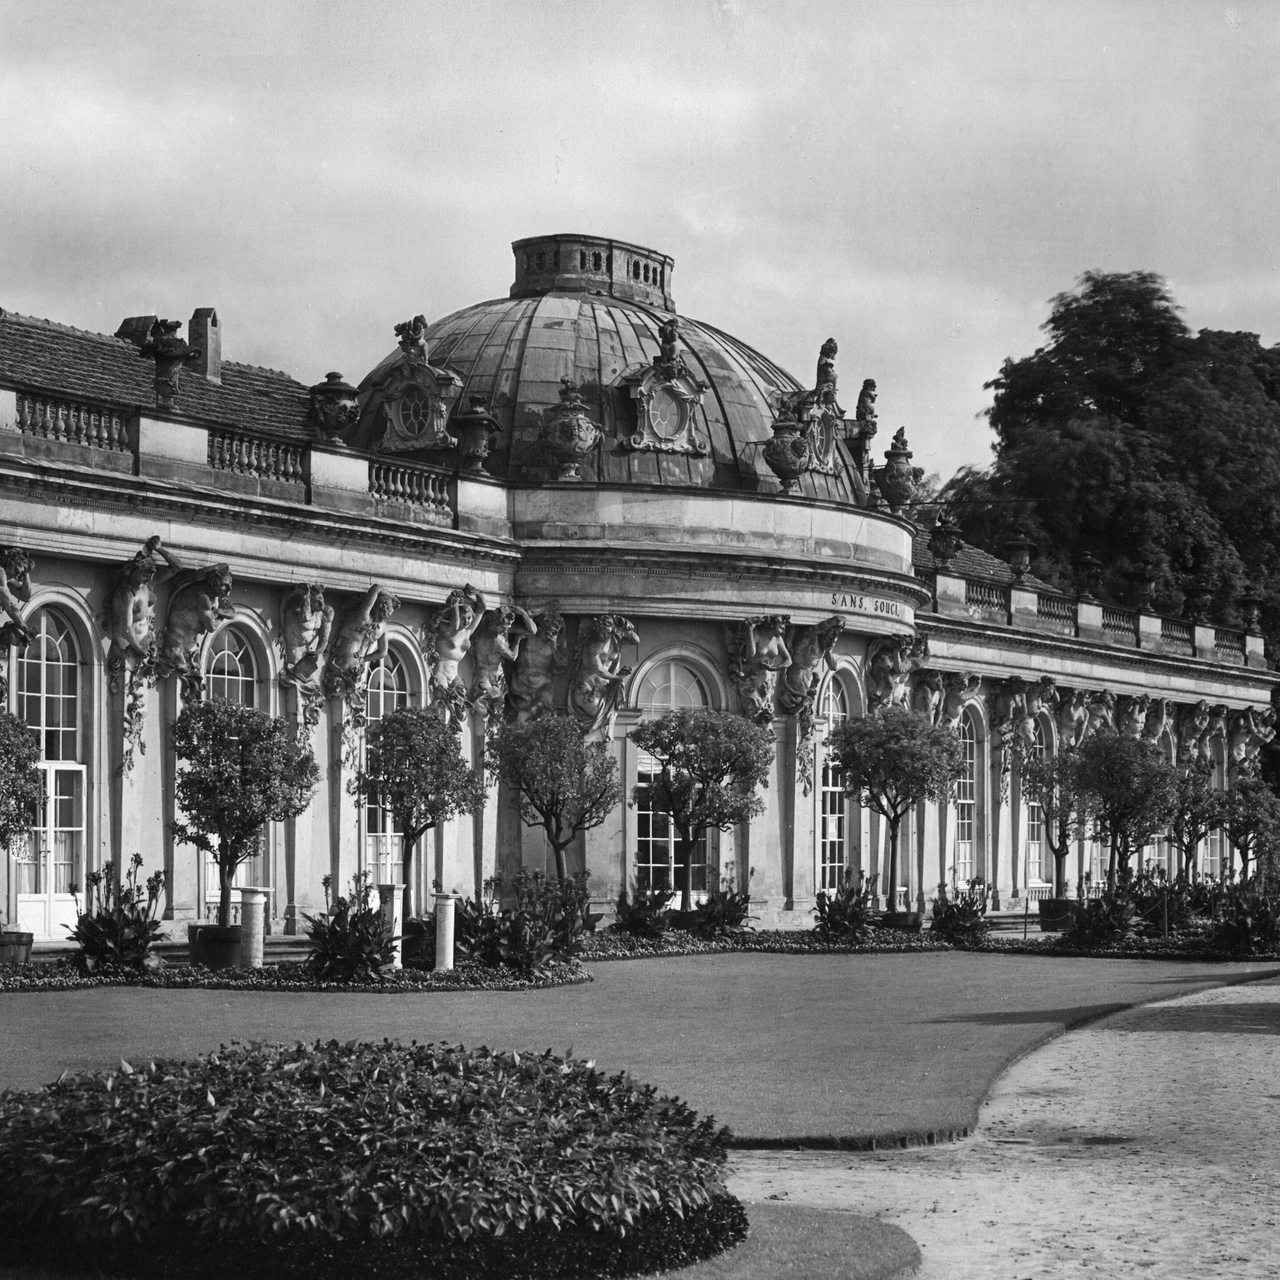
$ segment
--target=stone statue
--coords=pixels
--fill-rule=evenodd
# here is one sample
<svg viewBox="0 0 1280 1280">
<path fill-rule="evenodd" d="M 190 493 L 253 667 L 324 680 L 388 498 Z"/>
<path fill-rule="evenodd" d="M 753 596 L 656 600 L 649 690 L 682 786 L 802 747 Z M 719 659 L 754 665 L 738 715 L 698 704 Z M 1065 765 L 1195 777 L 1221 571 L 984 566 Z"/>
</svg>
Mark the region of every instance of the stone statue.
<svg viewBox="0 0 1280 1280">
<path fill-rule="evenodd" d="M 687 371 L 678 347 L 680 335 L 678 317 L 672 316 L 659 325 L 658 333 L 660 352 L 653 362 L 653 368 L 656 374 L 665 379 L 676 379 Z"/>
<path fill-rule="evenodd" d="M 945 692 L 943 673 L 937 670 L 923 670 L 917 674 L 915 686 L 911 695 L 911 710 L 930 724 L 937 724 Z"/>
<path fill-rule="evenodd" d="M 1215 741 L 1221 742 L 1225 752 L 1229 738 L 1227 721 L 1229 712 L 1226 704 L 1217 704 L 1211 707 L 1208 724 L 1199 745 L 1201 757 L 1207 761 L 1212 761 L 1211 744 Z"/>
<path fill-rule="evenodd" d="M 824 665 L 833 672 L 837 665 L 831 651 L 846 625 L 842 617 L 833 615 L 818 624 L 791 628 L 787 638 L 787 648 L 791 657 L 791 664 L 782 670 L 778 705 L 784 714 L 795 715 L 797 722 L 796 749 L 796 767 L 803 794 L 811 794 L 813 778 L 813 754 L 812 747 L 819 668 Z"/>
<path fill-rule="evenodd" d="M 877 398 L 877 385 L 875 380 L 869 378 L 863 381 L 855 409 L 855 419 L 859 426 L 861 434 L 869 438 L 875 435 L 877 430 L 877 415 L 875 406 Z"/>
<path fill-rule="evenodd" d="M 232 589 L 232 576 L 229 564 L 219 563 L 202 569 L 180 569 L 171 576 L 172 588 L 165 629 L 156 660 L 157 674 L 163 677 L 179 676 L 185 696 L 193 700 L 199 697 L 203 682 L 198 663 L 198 650 L 201 640 L 235 615 L 225 602 Z"/>
<path fill-rule="evenodd" d="M 200 360 L 201 352 L 176 335 L 183 322 L 156 318 L 139 350 L 140 355 L 154 360 L 156 370 L 154 383 L 157 407 L 168 411 L 174 408 L 178 392 L 180 372 L 185 365 Z"/>
<path fill-rule="evenodd" d="M 135 666 L 149 665 L 154 661 L 157 633 L 155 616 L 156 596 L 154 588 L 184 570 L 184 565 L 167 549 L 162 546 L 160 536 L 151 536 L 140 551 L 118 568 L 110 601 L 109 614 L 110 643 L 108 653 L 108 668 L 112 675 L 112 691 L 119 692 L 118 674 L 131 663 Z M 169 571 L 158 577 L 157 553 L 164 559 Z"/>
<path fill-rule="evenodd" d="M 939 711 L 939 723 L 953 731 L 958 730 L 963 713 L 965 703 L 978 692 L 982 678 L 976 674 L 960 672 L 947 672 L 943 678 L 943 698 Z"/>
<path fill-rule="evenodd" d="M 1116 707 L 1116 730 L 1127 736 L 1136 738 L 1141 736 L 1145 725 L 1147 713 L 1151 701 L 1149 694 L 1132 696 L 1126 695 L 1118 699 Z"/>
<path fill-rule="evenodd" d="M 1059 704 L 1058 723 L 1061 749 L 1079 746 L 1088 732 L 1089 718 L 1088 701 L 1089 695 L 1086 690 L 1078 688 L 1068 692 L 1064 690 Z"/>
<path fill-rule="evenodd" d="M 909 695 L 907 685 L 910 674 L 922 665 L 928 654 L 927 638 L 903 635 L 882 638 L 872 641 L 869 647 L 866 674 L 868 713 L 872 715 L 890 705 L 907 709 Z"/>
<path fill-rule="evenodd" d="M 387 622 L 401 604 L 397 597 L 377 584 L 372 584 L 360 600 L 346 607 L 337 617 L 337 622 L 331 629 L 331 638 L 321 678 L 323 690 L 330 697 L 342 698 L 349 709 L 352 727 L 358 728 L 365 723 L 367 669 L 380 663 L 388 654 Z"/>
<path fill-rule="evenodd" d="M 295 585 L 285 596 L 281 606 L 281 632 L 280 645 L 283 661 L 279 682 L 283 687 L 296 689 L 304 728 L 309 732 L 318 722 L 320 705 L 323 699 L 325 667 L 335 610 L 325 602 L 323 585 L 317 583 Z"/>
<path fill-rule="evenodd" d="M 622 684 L 633 668 L 622 663 L 621 648 L 623 644 L 638 644 L 638 636 L 631 622 L 620 615 L 600 615 L 584 623 L 574 655 L 574 663 L 568 698 L 569 709 L 583 729 L 585 741 L 605 743 L 611 739 L 614 721 L 623 695 Z"/>
<path fill-rule="evenodd" d="M 1192 706 L 1182 708 L 1179 720 L 1178 733 L 1178 760 L 1180 765 L 1188 765 L 1201 756 L 1201 744 L 1205 739 L 1210 721 L 1210 712 L 1208 702 L 1202 699 Z M 1206 750 L 1204 758 L 1208 758 Z"/>
<path fill-rule="evenodd" d="M 519 724 L 553 711 L 552 687 L 554 677 L 567 669 L 567 640 L 563 621 L 557 605 L 553 600 L 533 620 L 536 630 L 525 638 L 519 648 L 509 694 L 509 702 Z"/>
<path fill-rule="evenodd" d="M 394 328 L 400 350 L 412 359 L 425 365 L 428 361 L 428 346 L 426 337 L 428 326 L 424 315 L 420 314 L 410 320 L 396 324 Z"/>
<path fill-rule="evenodd" d="M 777 673 L 791 666 L 792 658 L 785 639 L 790 620 L 787 615 L 761 615 L 742 620 L 726 629 L 726 648 L 729 656 L 728 675 L 738 693 L 742 714 L 758 723 L 767 724 L 773 719 L 773 699 Z"/>
<path fill-rule="evenodd" d="M 23 606 L 29 603 L 32 589 L 31 574 L 34 564 L 29 554 L 21 547 L 10 546 L 0 549 L 0 609 L 12 620 L 0 627 L 0 666 L 3 666 L 3 651 L 11 647 L 25 648 L 32 638 L 32 634 L 23 621 Z"/>
<path fill-rule="evenodd" d="M 1170 723 L 1171 715 L 1171 706 L 1168 699 L 1162 698 L 1150 698 L 1142 732 L 1143 738 L 1153 742 L 1158 741 Z"/>
<path fill-rule="evenodd" d="M 522 643 L 537 633 L 537 625 L 528 613 L 518 606 L 493 608 L 487 611 L 474 634 L 473 643 L 475 673 L 470 696 L 471 705 L 487 717 L 498 716 L 503 710 L 508 689 L 504 662 L 517 662 Z"/>
<path fill-rule="evenodd" d="M 1089 736 L 1106 729 L 1115 728 L 1115 695 L 1106 689 L 1092 694 L 1087 704 L 1087 723 L 1085 736 Z"/>
<path fill-rule="evenodd" d="M 484 597 L 468 583 L 463 589 L 451 591 L 444 605 L 426 622 L 422 632 L 422 641 L 431 670 L 430 688 L 432 702 L 442 707 L 445 718 L 457 726 L 464 722 L 468 705 L 466 687 L 459 674 L 460 663 L 471 650 L 472 637 L 483 621 L 487 606 Z"/>
<path fill-rule="evenodd" d="M 1263 746 L 1272 741 L 1276 735 L 1276 714 L 1274 709 L 1269 707 L 1264 710 L 1251 707 L 1237 713 L 1231 718 L 1228 754 L 1232 779 L 1243 770 L 1251 769 L 1256 765 Z"/>
</svg>

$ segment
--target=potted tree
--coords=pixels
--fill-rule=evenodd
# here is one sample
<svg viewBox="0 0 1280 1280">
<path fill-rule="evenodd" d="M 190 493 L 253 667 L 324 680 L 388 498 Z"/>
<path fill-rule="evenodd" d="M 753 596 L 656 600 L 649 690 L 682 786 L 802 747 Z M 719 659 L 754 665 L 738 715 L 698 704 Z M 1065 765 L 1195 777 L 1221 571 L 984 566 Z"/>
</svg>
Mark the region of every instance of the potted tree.
<svg viewBox="0 0 1280 1280">
<path fill-rule="evenodd" d="M 693 911 L 691 857 L 694 848 L 710 829 L 726 830 L 764 811 L 757 789 L 766 785 L 774 741 L 770 731 L 735 713 L 703 709 L 675 710 L 638 726 L 630 735 L 635 745 L 659 763 L 660 773 L 648 783 L 635 787 L 632 803 L 640 802 L 642 788 L 652 809 L 668 815 L 676 832 L 674 855 L 676 887 L 681 895 L 681 912 Z"/>
<path fill-rule="evenodd" d="M 563 713 L 550 713 L 522 723 L 502 723 L 491 736 L 486 750 L 489 770 L 520 795 L 520 816 L 527 826 L 541 826 L 552 849 L 556 876 L 563 881 L 567 875 L 566 850 L 579 833 L 601 825 L 622 799 L 616 764 L 604 743 L 587 743 L 575 718 Z"/>
<path fill-rule="evenodd" d="M 1054 860 L 1053 897 L 1041 900 L 1038 905 L 1041 931 L 1059 931 L 1065 929 L 1072 919 L 1076 902 L 1068 895 L 1066 866 L 1072 843 L 1080 831 L 1087 816 L 1076 780 L 1076 755 L 1073 749 L 1062 749 L 1056 755 L 1024 753 L 1020 761 L 1020 786 L 1025 800 L 1038 804 L 1041 810 L 1044 839 Z"/>
<path fill-rule="evenodd" d="M 175 800 L 183 815 L 171 824 L 175 837 L 212 856 L 220 874 L 217 924 L 189 926 L 190 959 L 211 968 L 235 967 L 240 957 L 240 926 L 230 923 L 232 881 L 239 865 L 253 855 L 264 823 L 295 817 L 305 809 L 316 788 L 319 771 L 309 747 L 300 743 L 285 721 L 223 699 L 188 704 L 173 726 L 174 751 L 182 765 L 177 774 Z"/>
<path fill-rule="evenodd" d="M 38 809 L 43 793 L 43 779 L 38 764 L 39 752 L 35 737 L 23 722 L 8 712 L 0 711 L 0 855 L 6 855 L 15 842 L 24 838 Z M 31 932 L 3 929 L 4 915 L 0 910 L 0 963 L 23 963 L 29 960 L 33 937 Z"/>
<path fill-rule="evenodd" d="M 442 822 L 462 813 L 473 813 L 482 806 L 486 795 L 482 776 L 466 764 L 460 752 L 460 731 L 442 717 L 440 707 L 398 710 L 378 720 L 370 729 L 363 768 L 354 781 L 355 788 L 368 802 L 389 810 L 402 839 L 406 919 L 414 909 L 413 881 L 410 873 L 413 854 L 422 836 Z"/>
<path fill-rule="evenodd" d="M 861 804 L 883 817 L 887 825 L 889 850 L 888 889 L 890 904 L 895 902 L 900 860 L 899 840 L 901 824 L 908 813 L 921 802 L 945 800 L 964 771 L 964 753 L 958 737 L 950 729 L 901 708 L 890 706 L 872 716 L 847 720 L 832 731 L 827 743 L 830 759 L 843 774 L 845 790 L 857 796 Z M 918 930 L 921 924 L 919 911 L 897 912 L 892 905 L 883 920 L 890 927 Z"/>
</svg>

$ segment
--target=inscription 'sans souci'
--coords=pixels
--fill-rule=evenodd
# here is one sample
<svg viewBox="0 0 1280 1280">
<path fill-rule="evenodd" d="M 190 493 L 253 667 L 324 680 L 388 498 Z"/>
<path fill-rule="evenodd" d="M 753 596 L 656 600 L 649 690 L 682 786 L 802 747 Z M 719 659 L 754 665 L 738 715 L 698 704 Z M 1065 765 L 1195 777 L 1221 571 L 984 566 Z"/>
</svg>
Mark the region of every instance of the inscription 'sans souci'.
<svg viewBox="0 0 1280 1280">
<path fill-rule="evenodd" d="M 899 602 L 852 593 L 832 592 L 831 603 L 833 607 L 857 613 L 879 615 L 896 618 L 903 617 L 902 607 Z"/>
</svg>

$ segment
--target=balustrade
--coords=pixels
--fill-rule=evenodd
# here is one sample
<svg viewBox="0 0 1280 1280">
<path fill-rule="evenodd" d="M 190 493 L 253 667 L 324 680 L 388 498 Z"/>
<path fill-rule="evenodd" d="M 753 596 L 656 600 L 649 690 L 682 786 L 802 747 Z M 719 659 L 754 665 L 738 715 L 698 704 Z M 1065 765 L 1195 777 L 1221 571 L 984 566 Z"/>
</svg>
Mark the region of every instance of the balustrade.
<svg viewBox="0 0 1280 1280">
<path fill-rule="evenodd" d="M 1214 635 L 1215 656 L 1221 661 L 1234 662 L 1243 662 L 1245 658 L 1245 639 L 1243 633 L 1233 629 L 1215 628 Z"/>
<path fill-rule="evenodd" d="M 369 465 L 369 492 L 373 497 L 411 505 L 433 520 L 443 523 L 450 522 L 452 513 L 448 495 L 447 473 L 417 466 L 371 461 Z"/>
<path fill-rule="evenodd" d="M 304 485 L 306 478 L 304 446 L 234 432 L 211 430 L 209 434 L 208 453 L 209 466 L 215 470 L 293 485 Z"/>
<path fill-rule="evenodd" d="M 1161 642 L 1166 651 L 1187 656 L 1194 656 L 1194 629 L 1191 623 L 1175 619 L 1161 618 Z"/>
<path fill-rule="evenodd" d="M 122 453 L 131 451 L 126 417 L 117 410 L 20 391 L 16 393 L 17 424 L 20 434 L 29 437 L 49 439 L 84 447 Z"/>
<path fill-rule="evenodd" d="M 965 597 L 967 606 L 985 611 L 998 611 L 1007 614 L 1009 603 L 1009 590 L 1003 584 L 967 579 L 965 585 Z"/>
<path fill-rule="evenodd" d="M 1136 611 L 1103 605 L 1102 610 L 1102 628 L 1104 633 L 1125 638 L 1129 642 L 1136 644 L 1138 639 L 1138 615 Z"/>
</svg>

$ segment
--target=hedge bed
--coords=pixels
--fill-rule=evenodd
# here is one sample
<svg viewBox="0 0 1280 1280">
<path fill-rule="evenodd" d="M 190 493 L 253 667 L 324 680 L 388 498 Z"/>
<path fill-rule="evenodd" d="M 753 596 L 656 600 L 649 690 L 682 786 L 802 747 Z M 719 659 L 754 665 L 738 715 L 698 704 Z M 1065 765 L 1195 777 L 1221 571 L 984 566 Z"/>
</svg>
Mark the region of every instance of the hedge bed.
<svg viewBox="0 0 1280 1280">
<path fill-rule="evenodd" d="M 435 991 L 485 990 L 510 991 L 554 987 L 592 981 L 589 973 L 575 961 L 551 961 L 530 977 L 513 970 L 464 962 L 447 972 L 410 968 L 387 971 L 384 981 L 367 984 L 316 980 L 301 962 L 287 962 L 256 969 L 208 970 L 198 966 L 143 969 L 112 968 L 85 974 L 69 961 L 0 967 L 0 993 L 80 989 L 109 986 L 128 986 L 174 989 L 217 989 L 258 991 L 416 993 Z"/>
<path fill-rule="evenodd" d="M 729 1133 L 670 1097 L 571 1059 L 437 1045 L 332 1043 L 236 1046 L 190 1061 L 165 1061 L 64 1078 L 45 1090 L 0 1094 L 0 1232 L 7 1261 L 96 1267 L 144 1277 L 335 1278 L 424 1276 L 453 1280 L 499 1275 L 516 1279 L 628 1275 L 681 1266 L 715 1254 L 746 1237 L 746 1212 L 722 1185 Z"/>
<path fill-rule="evenodd" d="M 924 933 L 910 933 L 891 930 L 877 930 L 873 939 L 861 944 L 831 941 L 812 930 L 768 930 L 744 932 L 734 937 L 701 938 L 689 933 L 673 930 L 656 939 L 641 939 L 611 928 L 585 936 L 578 959 L 588 962 L 739 952 L 804 955 L 811 954 L 877 954 L 914 952 L 949 952 L 955 948 Z"/>
</svg>

